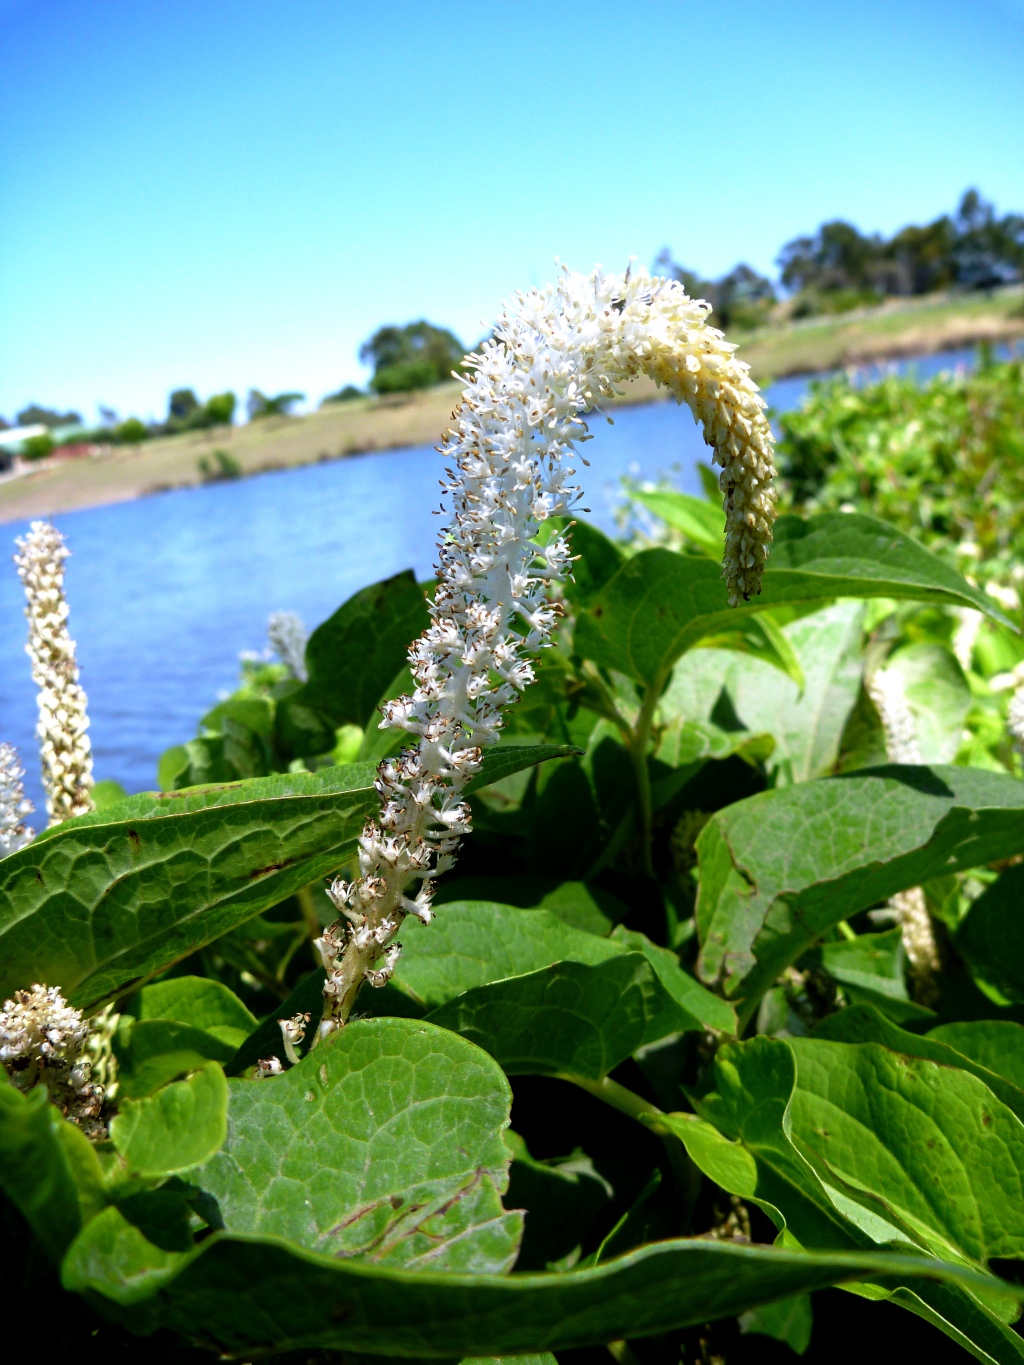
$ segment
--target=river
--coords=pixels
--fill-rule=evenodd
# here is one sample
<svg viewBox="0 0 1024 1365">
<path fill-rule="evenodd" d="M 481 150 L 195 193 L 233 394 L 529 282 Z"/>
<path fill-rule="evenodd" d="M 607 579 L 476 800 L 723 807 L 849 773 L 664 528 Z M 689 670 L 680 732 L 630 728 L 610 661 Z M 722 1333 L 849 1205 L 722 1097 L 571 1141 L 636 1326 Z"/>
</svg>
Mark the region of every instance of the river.
<svg viewBox="0 0 1024 1365">
<path fill-rule="evenodd" d="M 421 578 L 432 573 L 442 460 L 431 446 L 376 453 L 224 483 L 173 491 L 131 502 L 65 513 L 55 518 L 73 553 L 66 572 L 71 634 L 77 640 L 82 682 L 88 694 L 96 779 L 115 779 L 131 792 L 155 787 L 157 760 L 165 748 L 194 736 L 199 718 L 237 680 L 239 651 L 264 648 L 266 618 L 272 610 L 293 609 L 312 628 L 359 588 L 411 566 Z M 614 409 L 614 425 L 592 421 L 593 440 L 584 448 L 592 468 L 579 467 L 592 522 L 612 532 L 624 475 L 648 480 L 668 474 L 683 491 L 701 493 L 695 464 L 710 455 L 688 410 L 666 402 Z M 35 695 L 24 650 L 23 596 L 9 555 L 26 522 L 2 526 L 0 569 L 0 739 L 16 744 L 23 760 L 28 795 L 42 807 L 34 734 Z M 782 380 L 765 395 L 777 411 L 798 405 L 808 380 Z M 922 377 L 973 359 L 970 351 L 925 357 L 914 365 Z"/>
</svg>

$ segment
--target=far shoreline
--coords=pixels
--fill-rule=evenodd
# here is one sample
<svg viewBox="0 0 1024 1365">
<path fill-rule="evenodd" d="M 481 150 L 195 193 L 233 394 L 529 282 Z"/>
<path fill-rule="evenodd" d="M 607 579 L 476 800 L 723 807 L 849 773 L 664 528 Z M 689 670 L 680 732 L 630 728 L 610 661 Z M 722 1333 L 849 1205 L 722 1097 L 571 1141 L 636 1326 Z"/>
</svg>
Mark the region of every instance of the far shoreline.
<svg viewBox="0 0 1024 1365">
<path fill-rule="evenodd" d="M 13 478 L 0 478 L 0 522 L 4 523 L 126 501 L 203 484 L 198 464 L 220 449 L 228 453 L 243 477 L 396 449 L 439 444 L 460 396 L 456 381 L 407 395 L 357 399 L 343 404 L 330 404 L 304 416 L 265 418 L 240 427 L 227 427 L 157 439 L 134 446 L 109 447 L 97 455 L 54 461 Z M 750 363 L 753 376 L 763 388 L 780 379 L 949 351 L 984 342 L 1002 343 L 1024 338 L 1024 291 L 1017 287 L 988 296 L 943 296 L 891 303 L 861 313 L 814 318 L 738 337 L 739 356 Z M 633 406 L 667 400 L 666 392 L 642 377 L 614 405 Z"/>
</svg>

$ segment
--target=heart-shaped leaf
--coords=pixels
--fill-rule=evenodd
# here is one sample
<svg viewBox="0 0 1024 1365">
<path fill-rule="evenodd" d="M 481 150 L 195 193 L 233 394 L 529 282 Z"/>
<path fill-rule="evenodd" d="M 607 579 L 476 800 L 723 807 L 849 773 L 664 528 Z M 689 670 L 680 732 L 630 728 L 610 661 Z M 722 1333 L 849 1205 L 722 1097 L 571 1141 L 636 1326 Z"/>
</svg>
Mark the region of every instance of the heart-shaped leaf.
<svg viewBox="0 0 1024 1365">
<path fill-rule="evenodd" d="M 275 1236 L 331 1256 L 396 1267 L 499 1272 L 512 1267 L 521 1233 L 521 1215 L 504 1211 L 499 1197 L 507 1186 L 511 1154 L 503 1138 L 512 1099 L 506 1079 L 487 1055 L 454 1035 L 416 1020 L 358 1020 L 317 1047 L 285 1075 L 263 1081 L 230 1081 L 229 1135 L 222 1149 L 191 1180 L 216 1201 L 224 1228 L 232 1232 Z"/>
<path fill-rule="evenodd" d="M 701 873 L 696 915 L 702 948 L 697 971 L 705 983 L 720 982 L 727 996 L 742 999 L 741 1017 L 748 1017 L 764 990 L 824 931 L 842 919 L 935 876 L 1012 856 L 1024 849 L 1024 784 L 1007 774 L 952 767 L 901 767 L 891 766 L 769 791 L 727 807 L 712 818 L 697 841 Z"/>
</svg>

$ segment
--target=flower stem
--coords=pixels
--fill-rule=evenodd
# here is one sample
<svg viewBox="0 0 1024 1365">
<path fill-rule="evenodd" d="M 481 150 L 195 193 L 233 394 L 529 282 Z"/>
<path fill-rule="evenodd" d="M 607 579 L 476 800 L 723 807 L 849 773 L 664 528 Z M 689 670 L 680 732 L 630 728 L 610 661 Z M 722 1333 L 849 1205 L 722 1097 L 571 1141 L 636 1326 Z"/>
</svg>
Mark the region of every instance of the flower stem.
<svg viewBox="0 0 1024 1365">
<path fill-rule="evenodd" d="M 653 878 L 652 837 L 653 811 L 648 756 L 655 711 L 668 675 L 660 672 L 646 690 L 641 707 L 634 725 L 628 747 L 634 770 L 637 787 L 641 832 L 643 869 L 646 875 Z"/>
</svg>

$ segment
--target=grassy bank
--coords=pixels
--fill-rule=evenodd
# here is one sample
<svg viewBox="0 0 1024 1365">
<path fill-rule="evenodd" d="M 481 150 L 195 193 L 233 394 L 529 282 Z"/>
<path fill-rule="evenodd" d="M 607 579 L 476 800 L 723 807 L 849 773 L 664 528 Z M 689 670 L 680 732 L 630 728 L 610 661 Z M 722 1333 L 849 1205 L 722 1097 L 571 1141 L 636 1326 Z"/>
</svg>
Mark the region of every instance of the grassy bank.
<svg viewBox="0 0 1024 1365">
<path fill-rule="evenodd" d="M 159 439 L 133 447 L 114 447 L 94 457 L 48 462 L 24 476 L 0 482 L 0 522 L 119 501 L 201 482 L 199 460 L 210 461 L 214 449 L 226 450 L 243 475 L 336 459 L 362 452 L 412 445 L 437 445 L 459 394 L 455 382 L 403 398 L 365 399 L 327 407 L 301 418 L 269 418 L 238 428 L 225 428 Z M 737 337 L 758 382 L 850 364 L 956 348 L 983 340 L 1002 341 L 1024 336 L 1024 294 L 1017 288 L 990 297 L 930 298 L 886 305 L 870 311 L 833 318 L 816 318 Z M 648 402 L 659 396 L 653 385 L 643 380 L 630 389 L 628 402 Z"/>
</svg>

